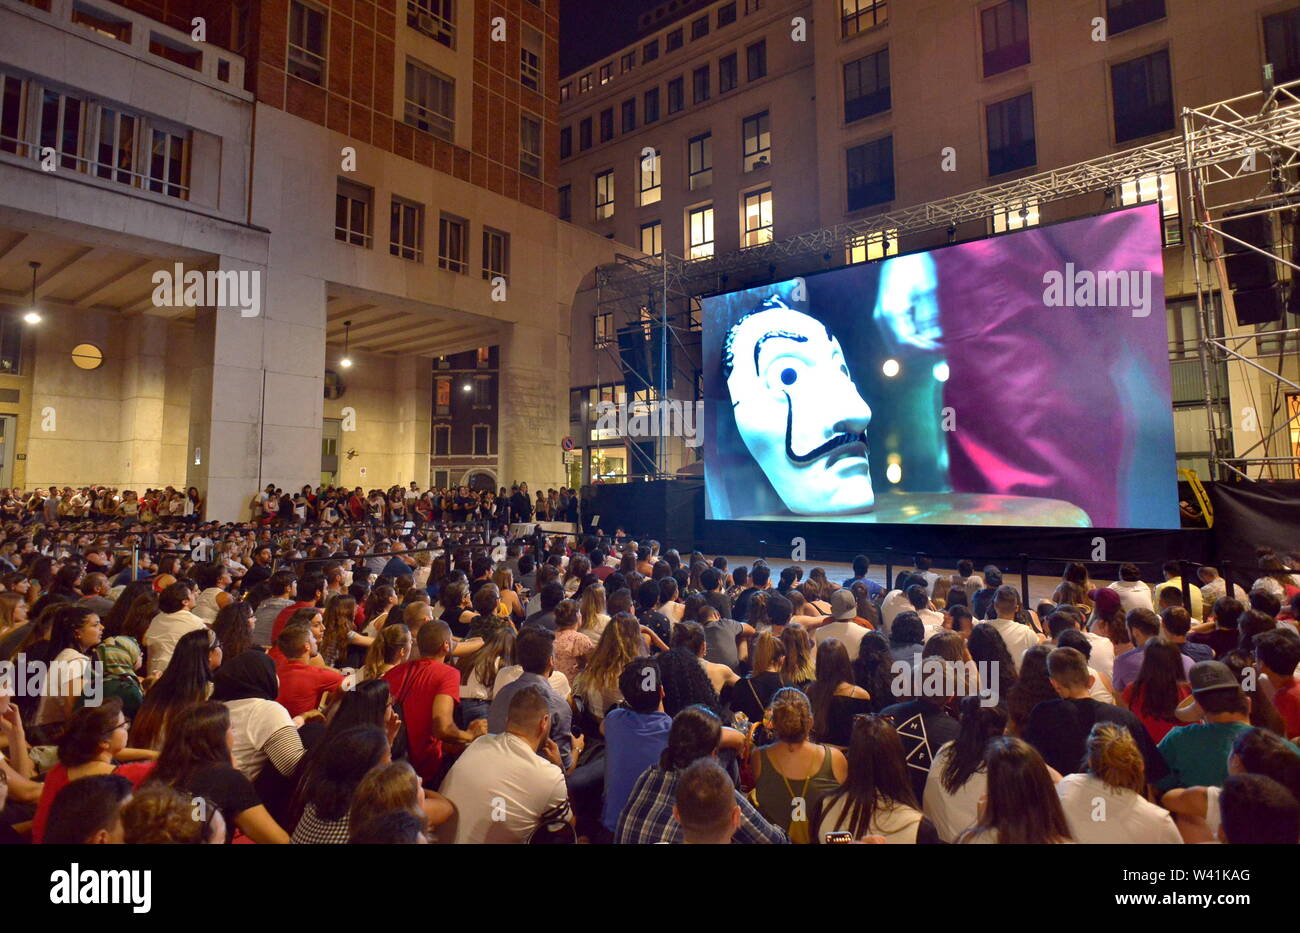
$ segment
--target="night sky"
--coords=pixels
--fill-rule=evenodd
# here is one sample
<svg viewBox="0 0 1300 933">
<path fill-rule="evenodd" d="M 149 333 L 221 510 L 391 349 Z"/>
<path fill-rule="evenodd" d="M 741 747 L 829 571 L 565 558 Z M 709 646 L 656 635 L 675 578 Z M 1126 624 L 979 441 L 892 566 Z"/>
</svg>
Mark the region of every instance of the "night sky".
<svg viewBox="0 0 1300 933">
<path fill-rule="evenodd" d="M 636 36 L 636 21 L 640 14 L 659 5 L 664 0 L 560 0 L 560 75 L 567 75 L 606 56 L 634 40 Z"/>
</svg>

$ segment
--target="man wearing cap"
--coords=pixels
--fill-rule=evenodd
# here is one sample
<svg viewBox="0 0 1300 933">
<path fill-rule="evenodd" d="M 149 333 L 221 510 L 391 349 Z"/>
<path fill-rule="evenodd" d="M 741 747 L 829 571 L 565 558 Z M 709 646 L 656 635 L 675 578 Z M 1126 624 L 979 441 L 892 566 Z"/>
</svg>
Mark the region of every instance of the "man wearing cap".
<svg viewBox="0 0 1300 933">
<path fill-rule="evenodd" d="M 819 644 L 828 638 L 837 638 L 845 647 L 852 662 L 858 657 L 861 642 L 868 629 L 856 622 L 857 612 L 857 602 L 852 592 L 847 589 L 839 589 L 832 592 L 830 601 L 832 622 L 817 628 L 814 633 L 815 640 Z"/>
<path fill-rule="evenodd" d="M 1126 625 L 1135 647 L 1116 656 L 1111 679 L 1117 694 L 1121 694 L 1128 685 L 1136 679 L 1141 667 L 1146 643 L 1151 639 L 1161 634 L 1161 620 L 1153 611 L 1144 609 L 1135 609 L 1128 612 L 1126 619 Z M 1189 675 L 1194 663 L 1191 658 L 1184 653 L 1181 657 L 1185 673 Z"/>
<path fill-rule="evenodd" d="M 1203 786 L 1222 787 L 1228 775 L 1228 758 L 1237 735 L 1254 728 L 1249 721 L 1250 702 L 1231 670 L 1222 662 L 1210 660 L 1195 663 L 1188 674 L 1192 695 L 1203 721 L 1173 728 L 1159 744 L 1158 748 L 1169 766 L 1169 773 L 1162 779 L 1154 782 L 1161 792 L 1180 787 Z M 1290 749 L 1300 756 L 1300 749 L 1288 742 Z M 1179 719 L 1187 717 L 1183 707 L 1179 707 Z"/>
</svg>

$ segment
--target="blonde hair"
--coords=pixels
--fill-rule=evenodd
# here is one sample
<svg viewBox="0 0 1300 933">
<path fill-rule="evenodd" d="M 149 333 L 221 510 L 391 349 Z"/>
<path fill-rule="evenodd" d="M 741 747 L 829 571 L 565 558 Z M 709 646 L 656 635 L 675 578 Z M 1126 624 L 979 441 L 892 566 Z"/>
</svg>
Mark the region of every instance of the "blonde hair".
<svg viewBox="0 0 1300 933">
<path fill-rule="evenodd" d="M 356 788 L 349 812 L 349 828 L 354 831 L 365 822 L 379 818 L 394 811 L 405 810 L 424 819 L 420 779 L 410 764 L 404 760 L 397 760 L 376 767 L 366 774 Z"/>
<path fill-rule="evenodd" d="M 586 693 L 594 690 L 617 692 L 621 674 L 628 663 L 645 654 L 645 646 L 640 633 L 640 624 L 632 613 L 619 613 L 610 620 L 601 636 L 584 669 L 578 676 L 574 685 L 575 692 Z"/>
<path fill-rule="evenodd" d="M 509 567 L 501 566 L 494 571 L 491 580 L 497 586 L 499 591 L 503 593 L 508 590 L 513 589 L 513 572 Z"/>
<path fill-rule="evenodd" d="M 1145 791 L 1145 762 L 1132 735 L 1127 728 L 1111 723 L 1095 723 L 1086 741 L 1088 772 L 1101 780 L 1110 788 L 1130 790 L 1140 794 Z"/>
<path fill-rule="evenodd" d="M 23 595 L 16 592 L 0 592 L 0 632 L 14 625 L 14 610 L 16 605 L 25 601 Z"/>
<path fill-rule="evenodd" d="M 765 673 L 774 664 L 779 667 L 786 654 L 786 650 L 782 641 L 770 631 L 759 633 L 753 645 L 753 672 L 758 673 Z"/>
<path fill-rule="evenodd" d="M 399 654 L 403 643 L 412 638 L 409 627 L 401 623 L 394 623 L 381 628 L 368 649 L 358 682 L 379 678 L 383 675 L 385 665 L 392 665 Z"/>
<path fill-rule="evenodd" d="M 787 684 L 798 684 L 810 682 L 815 679 L 815 651 L 813 639 L 801 624 L 791 623 L 786 625 L 781 635 L 781 640 L 786 650 L 781 669 L 782 681 Z"/>
<path fill-rule="evenodd" d="M 603 584 L 596 583 L 587 587 L 581 596 L 580 605 L 580 612 L 582 619 L 580 631 L 585 632 L 599 628 L 599 615 L 606 613 L 606 591 Z"/>
</svg>

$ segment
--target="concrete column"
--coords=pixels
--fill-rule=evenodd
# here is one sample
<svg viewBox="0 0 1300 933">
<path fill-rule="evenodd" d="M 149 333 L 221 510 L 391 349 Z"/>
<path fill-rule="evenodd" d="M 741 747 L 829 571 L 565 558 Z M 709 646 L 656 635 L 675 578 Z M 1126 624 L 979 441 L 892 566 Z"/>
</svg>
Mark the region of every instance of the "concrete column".
<svg viewBox="0 0 1300 933">
<path fill-rule="evenodd" d="M 500 329 L 499 457 L 501 485 L 508 487 L 514 482 L 527 482 L 534 497 L 538 488 L 559 487 L 565 479 L 560 442 L 568 431 L 569 351 L 567 336 L 524 324 L 503 324 Z"/>
<path fill-rule="evenodd" d="M 421 490 L 428 488 L 430 475 L 432 391 L 433 376 L 431 359 L 413 356 L 398 359 L 394 367 L 396 412 L 398 421 L 396 442 L 400 475 L 398 481 L 405 485 L 414 480 Z"/>
<path fill-rule="evenodd" d="M 165 475 L 162 452 L 164 436 L 170 432 L 172 442 L 182 440 L 175 432 L 181 426 L 165 424 L 165 402 L 167 383 L 168 321 L 149 315 L 141 315 L 132 321 L 124 333 L 121 378 L 121 401 L 118 416 L 123 486 L 142 492 L 147 487 L 177 483 L 184 474 Z"/>
<path fill-rule="evenodd" d="M 223 257 L 220 269 L 260 272 L 264 299 L 257 317 L 243 317 L 238 309 L 200 309 L 195 326 L 187 484 L 199 487 L 207 501 L 207 518 L 222 521 L 246 519 L 248 502 L 259 489 L 273 483 L 288 490 L 319 483 L 325 349 L 326 298 L 324 280 L 282 271 L 269 275 L 263 267 Z M 196 465 L 194 449 L 201 451 Z"/>
</svg>

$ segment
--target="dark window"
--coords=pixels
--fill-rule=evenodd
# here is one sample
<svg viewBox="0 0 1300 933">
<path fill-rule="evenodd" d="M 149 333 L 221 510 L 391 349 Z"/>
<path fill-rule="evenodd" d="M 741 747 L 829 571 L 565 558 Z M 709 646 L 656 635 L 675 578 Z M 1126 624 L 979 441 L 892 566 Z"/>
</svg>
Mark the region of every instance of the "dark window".
<svg viewBox="0 0 1300 933">
<path fill-rule="evenodd" d="M 691 23 L 691 35 L 692 41 L 706 37 L 709 32 L 709 19 L 707 15 L 698 18 Z"/>
<path fill-rule="evenodd" d="M 710 96 L 710 71 L 708 65 L 694 70 L 693 75 L 693 103 L 698 104 L 708 100 Z"/>
<path fill-rule="evenodd" d="M 1274 66 L 1274 83 L 1284 83 L 1300 77 L 1300 7 L 1285 12 L 1265 17 L 1263 21 L 1267 61 Z"/>
<path fill-rule="evenodd" d="M 658 88 L 653 88 L 646 91 L 644 95 L 643 110 L 643 121 L 647 124 L 658 121 L 660 114 L 660 93 Z"/>
<path fill-rule="evenodd" d="M 719 8 L 717 12 L 717 23 L 718 29 L 735 22 L 737 18 L 737 8 L 735 2 L 731 2 Z"/>
<path fill-rule="evenodd" d="M 1168 52 L 1162 50 L 1143 57 L 1112 66 L 1111 73 L 1115 121 L 1116 143 L 1151 135 L 1173 129 L 1175 125 Z"/>
<path fill-rule="evenodd" d="M 571 220 L 572 214 L 571 185 L 566 185 L 558 188 L 558 213 L 561 220 Z"/>
<path fill-rule="evenodd" d="M 559 142 L 560 146 L 560 159 L 568 158 L 572 153 L 572 127 L 563 127 L 560 132 Z"/>
<path fill-rule="evenodd" d="M 657 39 L 644 44 L 642 48 L 642 64 L 656 60 L 659 56 L 659 43 Z"/>
<path fill-rule="evenodd" d="M 991 76 L 1028 63 L 1030 59 L 1026 0 L 1005 0 L 1001 3 L 981 11 L 984 76 Z"/>
<path fill-rule="evenodd" d="M 1107 33 L 1111 35 L 1163 18 L 1165 14 L 1165 0 L 1107 0 Z"/>
<path fill-rule="evenodd" d="M 846 38 L 887 22 L 888 5 L 886 0 L 840 0 L 841 12 L 841 36 Z"/>
<path fill-rule="evenodd" d="M 873 205 L 891 201 L 894 197 L 894 175 L 892 155 L 892 136 L 888 136 L 847 150 L 847 210 L 854 211 Z"/>
<path fill-rule="evenodd" d="M 593 143 L 592 128 L 592 119 L 589 117 L 583 119 L 579 125 L 579 149 L 584 151 L 590 148 Z"/>
<path fill-rule="evenodd" d="M 636 130 L 636 100 L 633 98 L 625 101 L 621 104 L 621 132 L 626 133 Z"/>
<path fill-rule="evenodd" d="M 766 51 L 766 44 L 763 40 L 747 47 L 747 81 L 753 81 L 765 76 L 767 72 Z"/>
<path fill-rule="evenodd" d="M 997 175 L 1034 165 L 1036 161 L 1036 151 L 1032 99 L 1032 92 L 988 106 L 986 110 L 989 174 Z"/>
<path fill-rule="evenodd" d="M 601 142 L 606 142 L 613 138 L 614 134 L 614 114 L 612 108 L 608 108 L 600 112 L 600 138 Z"/>
<path fill-rule="evenodd" d="M 713 167 L 711 134 L 707 133 L 688 140 L 688 181 L 690 190 L 695 191 L 710 185 L 712 181 L 712 171 Z"/>
<path fill-rule="evenodd" d="M 684 32 L 682 28 L 678 28 L 666 34 L 665 41 L 665 52 L 670 52 L 682 48 L 684 41 Z"/>
<path fill-rule="evenodd" d="M 668 92 L 667 109 L 669 114 L 675 113 L 683 109 L 684 103 L 684 79 L 680 76 L 669 81 L 667 86 Z"/>
<path fill-rule="evenodd" d="M 738 80 L 738 56 L 734 52 L 720 59 L 719 64 L 719 93 L 725 93 L 736 88 Z"/>
<path fill-rule="evenodd" d="M 848 63 L 844 67 L 844 119 L 847 123 L 891 109 L 891 93 L 888 48 Z"/>
</svg>

